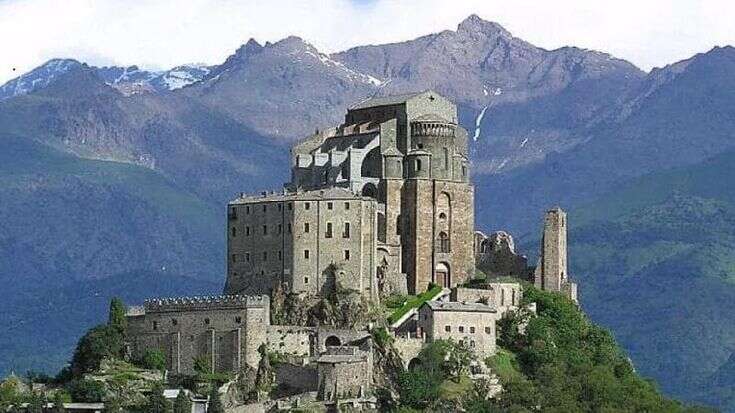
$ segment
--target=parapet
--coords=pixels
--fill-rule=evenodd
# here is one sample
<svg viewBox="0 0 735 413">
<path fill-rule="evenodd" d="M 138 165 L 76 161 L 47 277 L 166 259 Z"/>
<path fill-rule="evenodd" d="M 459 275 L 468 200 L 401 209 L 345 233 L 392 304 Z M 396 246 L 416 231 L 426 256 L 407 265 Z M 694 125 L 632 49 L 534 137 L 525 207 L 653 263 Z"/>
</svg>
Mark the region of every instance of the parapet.
<svg viewBox="0 0 735 413">
<path fill-rule="evenodd" d="M 218 309 L 237 309 L 260 308 L 269 308 L 270 304 L 270 298 L 266 295 L 247 296 L 241 295 L 220 295 L 216 296 L 201 296 L 147 299 L 144 303 L 144 313 L 185 311 L 198 311 Z"/>
</svg>

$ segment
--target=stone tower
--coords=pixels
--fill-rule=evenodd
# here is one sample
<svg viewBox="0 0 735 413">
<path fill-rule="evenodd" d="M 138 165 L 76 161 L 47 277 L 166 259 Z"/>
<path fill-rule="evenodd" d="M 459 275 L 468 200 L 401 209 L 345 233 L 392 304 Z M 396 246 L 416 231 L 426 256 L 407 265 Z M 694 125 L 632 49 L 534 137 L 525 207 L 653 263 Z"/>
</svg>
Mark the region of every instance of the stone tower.
<svg viewBox="0 0 735 413">
<path fill-rule="evenodd" d="M 568 278 L 567 255 L 567 215 L 561 208 L 557 207 L 548 211 L 545 215 L 540 258 L 534 275 L 536 287 L 549 291 L 562 292 L 575 301 L 577 301 L 576 283 L 570 282 Z"/>
</svg>

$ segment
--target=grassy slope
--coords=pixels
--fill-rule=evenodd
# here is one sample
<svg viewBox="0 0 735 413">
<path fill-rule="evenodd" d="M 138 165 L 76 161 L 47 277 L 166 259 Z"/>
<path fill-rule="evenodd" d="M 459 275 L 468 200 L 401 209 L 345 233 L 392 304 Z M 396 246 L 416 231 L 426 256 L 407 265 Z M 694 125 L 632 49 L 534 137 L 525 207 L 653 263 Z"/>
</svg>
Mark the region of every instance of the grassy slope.
<svg viewBox="0 0 735 413">
<path fill-rule="evenodd" d="M 732 153 L 726 153 L 697 165 L 646 176 L 621 186 L 604 198 L 571 211 L 570 261 L 581 284 L 582 305 L 594 320 L 612 329 L 643 375 L 655 378 L 666 392 L 685 398 L 713 403 L 734 384 L 725 378 L 735 376 L 735 364 L 726 365 L 735 352 L 735 326 L 727 306 L 735 299 L 735 160 Z M 735 411 L 735 402 L 725 400 L 721 406 L 728 411 Z"/>
<path fill-rule="evenodd" d="M 74 158 L 21 138 L 5 135 L 0 137 L 0 279 L 4 291 L 0 306 L 0 324 L 6 326 L 0 336 L 0 375 L 11 370 L 22 372 L 29 368 L 53 371 L 63 363 L 77 338 L 86 328 L 103 319 L 110 295 L 122 295 L 130 302 L 139 301 L 149 295 L 216 291 L 220 289 L 223 260 L 219 259 L 224 247 L 219 210 L 174 186 L 154 172 L 130 165 Z"/>
</svg>

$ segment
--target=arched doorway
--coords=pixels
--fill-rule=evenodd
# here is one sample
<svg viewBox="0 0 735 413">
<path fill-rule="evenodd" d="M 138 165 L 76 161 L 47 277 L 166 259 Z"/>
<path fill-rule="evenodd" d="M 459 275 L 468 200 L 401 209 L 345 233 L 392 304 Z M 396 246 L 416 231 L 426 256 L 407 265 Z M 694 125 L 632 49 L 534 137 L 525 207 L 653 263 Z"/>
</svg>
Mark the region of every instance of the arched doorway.
<svg viewBox="0 0 735 413">
<path fill-rule="evenodd" d="M 374 184 L 370 183 L 366 183 L 368 184 L 365 184 L 362 190 L 362 196 L 371 197 L 377 199 L 377 188 Z"/>
<path fill-rule="evenodd" d="M 451 288 L 451 278 L 450 269 L 448 264 L 444 262 L 438 262 L 435 268 L 435 283 L 445 288 Z"/>
<path fill-rule="evenodd" d="M 325 346 L 328 347 L 340 346 L 341 344 L 341 340 L 336 336 L 332 335 L 332 336 L 327 337 L 325 341 Z"/>
</svg>

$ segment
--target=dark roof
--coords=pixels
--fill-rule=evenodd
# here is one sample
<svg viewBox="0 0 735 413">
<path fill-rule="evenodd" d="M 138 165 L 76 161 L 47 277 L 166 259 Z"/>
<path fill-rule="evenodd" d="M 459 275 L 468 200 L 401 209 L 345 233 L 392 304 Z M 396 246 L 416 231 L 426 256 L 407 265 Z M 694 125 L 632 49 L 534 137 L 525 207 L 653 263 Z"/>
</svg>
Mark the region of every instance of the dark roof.
<svg viewBox="0 0 735 413">
<path fill-rule="evenodd" d="M 485 304 L 477 303 L 452 302 L 434 301 L 427 301 L 424 305 L 428 306 L 433 311 L 444 311 L 467 312 L 477 312 L 494 313 L 498 311 L 495 308 Z"/>
<path fill-rule="evenodd" d="M 358 109 L 363 109 L 372 107 L 385 106 L 389 106 L 401 104 L 412 98 L 427 92 L 428 91 L 422 91 L 420 92 L 416 92 L 404 94 L 388 96 L 376 97 L 372 97 L 362 101 L 356 104 L 350 108 L 351 110 Z"/>
</svg>

